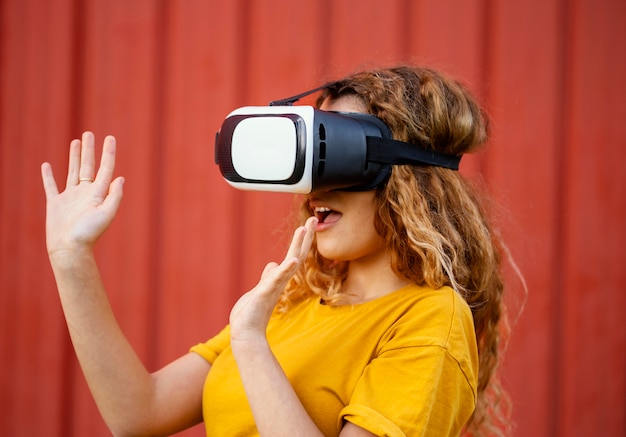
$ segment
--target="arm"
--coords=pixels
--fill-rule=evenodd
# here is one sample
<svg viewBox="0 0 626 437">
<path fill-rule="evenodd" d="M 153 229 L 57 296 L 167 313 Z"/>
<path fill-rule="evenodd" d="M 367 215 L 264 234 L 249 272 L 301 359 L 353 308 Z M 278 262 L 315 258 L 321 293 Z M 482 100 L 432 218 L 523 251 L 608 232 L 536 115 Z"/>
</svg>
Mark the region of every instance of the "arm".
<svg viewBox="0 0 626 437">
<path fill-rule="evenodd" d="M 80 364 L 94 398 L 106 423 L 115 435 L 150 434 L 167 434 L 201 421 L 201 394 L 203 383 L 210 366 L 205 360 L 195 354 L 188 354 L 154 374 L 148 373 L 119 327 L 110 306 L 93 254 L 93 246 L 114 218 L 122 197 L 123 178 L 113 179 L 116 147 L 113 136 L 105 139 L 100 167 L 96 173 L 93 135 L 87 131 L 82 138 L 71 142 L 68 172 L 65 191 L 59 193 L 50 165 L 46 163 L 42 165 L 42 177 L 47 200 L 46 230 L 48 251 L 70 335 Z"/>
<path fill-rule="evenodd" d="M 281 264 L 271 263 L 267 265 L 257 286 L 242 296 L 233 308 L 230 318 L 231 330 L 231 346 L 251 409 L 259 432 L 261 436 L 323 436 L 304 408 L 292 386 L 272 352 L 266 339 L 265 332 L 274 307 L 287 282 L 296 271 L 305 258 L 313 238 L 316 218 L 309 218 L 305 226 L 297 229 L 285 259 Z M 365 437 L 374 435 L 362 428 L 347 422 L 340 433 L 344 437 Z"/>
<path fill-rule="evenodd" d="M 261 436 L 323 436 L 304 408 L 279 364 L 271 351 L 265 335 L 265 331 L 275 305 L 283 288 L 305 258 L 311 244 L 314 232 L 315 218 L 310 218 L 305 226 L 297 229 L 285 259 L 281 264 L 271 263 L 267 265 L 257 286 L 242 296 L 232 309 L 230 317 L 231 333 L 231 346 L 256 424 L 258 430 Z"/>
</svg>

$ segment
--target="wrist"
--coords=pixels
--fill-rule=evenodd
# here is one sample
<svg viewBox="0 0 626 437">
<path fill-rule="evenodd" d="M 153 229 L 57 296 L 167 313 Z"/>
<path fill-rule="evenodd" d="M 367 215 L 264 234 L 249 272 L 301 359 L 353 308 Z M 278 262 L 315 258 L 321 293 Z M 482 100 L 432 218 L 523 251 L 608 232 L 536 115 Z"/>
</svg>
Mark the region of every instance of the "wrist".
<svg viewBox="0 0 626 437">
<path fill-rule="evenodd" d="M 235 357 L 240 356 L 251 357 L 270 350 L 269 344 L 264 333 L 249 332 L 234 335 L 231 331 L 231 340 L 230 342 L 233 353 Z"/>
<path fill-rule="evenodd" d="M 49 259 L 51 264 L 54 269 L 63 268 L 74 268 L 82 266 L 86 263 L 90 263 L 95 259 L 93 249 L 91 246 L 81 245 L 74 245 L 62 249 L 50 250 L 48 252 Z"/>
</svg>

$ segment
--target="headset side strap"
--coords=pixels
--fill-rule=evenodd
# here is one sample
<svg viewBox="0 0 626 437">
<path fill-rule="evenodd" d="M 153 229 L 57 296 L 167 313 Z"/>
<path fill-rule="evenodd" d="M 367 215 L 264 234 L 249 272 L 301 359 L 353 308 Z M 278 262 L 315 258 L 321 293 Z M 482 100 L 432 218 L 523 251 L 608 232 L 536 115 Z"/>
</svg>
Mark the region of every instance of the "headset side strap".
<svg viewBox="0 0 626 437">
<path fill-rule="evenodd" d="M 417 165 L 422 164 L 436 166 L 454 170 L 458 170 L 459 164 L 462 156 L 451 155 L 429 150 L 421 146 L 387 138 L 367 136 L 368 156 L 368 161 L 399 165 Z"/>
</svg>

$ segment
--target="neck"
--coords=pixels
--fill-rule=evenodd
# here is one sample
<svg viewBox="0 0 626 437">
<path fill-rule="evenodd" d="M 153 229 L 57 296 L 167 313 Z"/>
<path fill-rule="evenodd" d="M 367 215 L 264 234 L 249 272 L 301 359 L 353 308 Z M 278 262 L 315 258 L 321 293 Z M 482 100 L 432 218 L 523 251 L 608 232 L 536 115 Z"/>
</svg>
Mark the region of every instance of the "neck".
<svg viewBox="0 0 626 437">
<path fill-rule="evenodd" d="M 342 286 L 342 293 L 345 297 L 345 304 L 352 304 L 366 302 L 381 297 L 407 285 L 411 282 L 408 279 L 398 276 L 391 267 L 389 258 L 386 254 L 377 260 L 359 261 L 351 261 L 348 270 L 348 274 Z"/>
</svg>

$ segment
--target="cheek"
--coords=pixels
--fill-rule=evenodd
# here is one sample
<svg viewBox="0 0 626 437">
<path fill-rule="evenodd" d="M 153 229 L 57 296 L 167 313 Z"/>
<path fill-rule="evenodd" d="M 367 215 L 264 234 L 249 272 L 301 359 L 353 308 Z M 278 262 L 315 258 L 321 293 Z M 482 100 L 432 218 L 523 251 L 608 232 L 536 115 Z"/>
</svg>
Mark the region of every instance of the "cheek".
<svg viewBox="0 0 626 437">
<path fill-rule="evenodd" d="M 356 251 L 361 253 L 361 256 L 365 256 L 375 254 L 379 252 L 383 249 L 383 242 L 382 238 L 378 235 L 372 225 L 367 231 L 362 232 L 362 237 L 358 246 L 359 247 L 355 247 Z"/>
<path fill-rule="evenodd" d="M 339 226 L 331 231 L 317 234 L 317 247 L 320 254 L 325 258 L 338 261 L 350 261 L 374 255 L 380 252 L 384 246 L 382 238 L 376 232 L 372 221 L 365 221 L 367 222 L 352 223 L 348 226 Z M 348 223 L 342 223 L 342 225 L 348 225 Z"/>
</svg>

